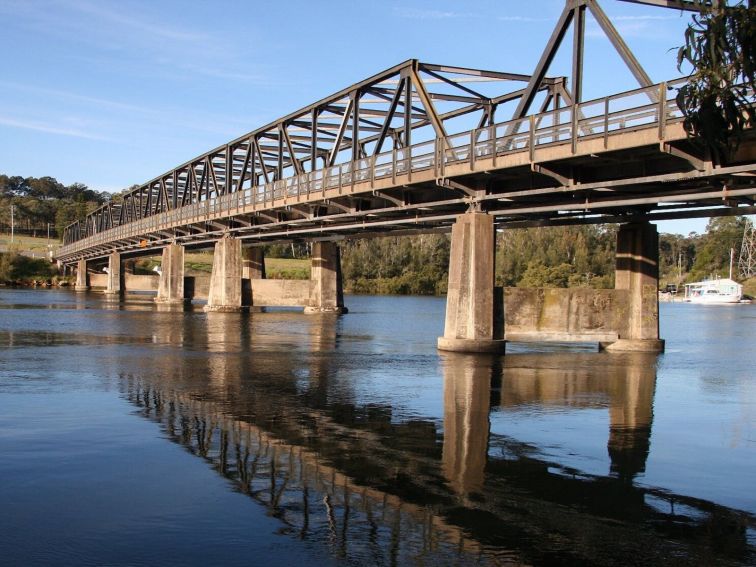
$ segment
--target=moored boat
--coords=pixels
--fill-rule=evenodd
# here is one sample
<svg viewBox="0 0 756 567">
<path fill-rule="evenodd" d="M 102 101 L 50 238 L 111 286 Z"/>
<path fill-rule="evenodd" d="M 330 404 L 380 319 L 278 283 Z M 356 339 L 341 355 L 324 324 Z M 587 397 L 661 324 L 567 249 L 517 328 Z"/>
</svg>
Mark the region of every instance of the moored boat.
<svg viewBox="0 0 756 567">
<path fill-rule="evenodd" d="M 711 280 L 707 280 L 685 284 L 685 293 L 684 300 L 691 303 L 710 304 L 726 304 L 739 303 L 742 298 L 742 294 L 743 286 L 729 278 L 718 278 Z"/>
</svg>

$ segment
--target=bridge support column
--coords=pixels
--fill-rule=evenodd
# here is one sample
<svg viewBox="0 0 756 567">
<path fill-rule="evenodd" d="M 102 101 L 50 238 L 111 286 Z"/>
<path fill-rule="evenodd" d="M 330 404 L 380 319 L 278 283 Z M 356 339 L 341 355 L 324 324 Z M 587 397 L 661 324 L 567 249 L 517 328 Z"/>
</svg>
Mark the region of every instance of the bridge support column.
<svg viewBox="0 0 756 567">
<path fill-rule="evenodd" d="M 254 297 L 251 284 L 252 280 L 266 279 L 265 267 L 264 250 L 260 247 L 243 248 L 242 271 L 242 301 L 243 305 L 249 305 L 252 312 L 261 312 L 264 308 L 254 306 Z"/>
<path fill-rule="evenodd" d="M 163 249 L 162 256 L 161 270 L 158 287 L 158 293 L 154 302 L 164 304 L 181 304 L 185 301 L 184 296 L 184 247 L 177 244 L 172 244 L 167 246 Z"/>
<path fill-rule="evenodd" d="M 229 237 L 225 237 L 215 243 L 214 257 L 207 304 L 204 309 L 205 311 L 220 312 L 236 312 L 242 310 L 242 263 L 241 240 Z"/>
<path fill-rule="evenodd" d="M 249 279 L 266 279 L 264 252 L 262 247 L 250 247 L 243 249 L 242 270 L 242 278 Z"/>
<path fill-rule="evenodd" d="M 496 317 L 498 309 L 503 309 L 503 302 L 494 289 L 494 268 L 495 234 L 492 216 L 482 213 L 472 212 L 458 216 L 452 229 L 449 274 L 444 336 L 438 338 L 438 349 L 447 351 L 503 353 L 505 349 L 503 337 L 503 317 Z"/>
<path fill-rule="evenodd" d="M 75 291 L 88 291 L 90 288 L 89 284 L 89 280 L 87 270 L 87 261 L 82 259 L 78 261 L 77 266 L 76 279 L 75 288 L 74 286 Z"/>
<path fill-rule="evenodd" d="M 664 341 L 659 339 L 658 274 L 659 251 L 658 242 L 658 233 L 655 225 L 646 222 L 622 225 L 617 235 L 615 288 L 628 290 L 629 296 L 627 318 L 628 322 L 627 333 L 617 341 L 607 346 L 607 351 L 664 352 Z"/>
<path fill-rule="evenodd" d="M 120 257 L 119 253 L 115 252 L 109 255 L 108 260 L 109 260 L 107 286 L 105 292 L 106 294 L 119 296 L 124 292 L 122 269 Z"/>
<path fill-rule="evenodd" d="M 342 280 L 339 249 L 337 244 L 333 242 L 314 242 L 312 246 L 311 265 L 311 286 L 310 305 L 305 308 L 305 313 L 346 313 L 348 309 L 344 308 Z"/>
</svg>

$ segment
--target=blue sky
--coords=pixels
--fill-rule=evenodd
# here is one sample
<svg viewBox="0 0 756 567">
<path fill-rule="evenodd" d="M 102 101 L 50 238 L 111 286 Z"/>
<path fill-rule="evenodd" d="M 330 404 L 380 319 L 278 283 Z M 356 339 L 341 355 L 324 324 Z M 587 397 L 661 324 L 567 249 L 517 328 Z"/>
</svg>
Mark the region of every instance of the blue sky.
<svg viewBox="0 0 756 567">
<path fill-rule="evenodd" d="M 0 60 L 0 173 L 25 176 L 52 175 L 64 183 L 81 182 L 97 190 L 116 191 L 147 180 L 218 145 L 406 59 L 522 73 L 531 73 L 564 6 L 564 0 L 451 2 L 445 1 L 387 1 L 173 2 L 61 0 L 0 0 L 0 50 L 4 55 Z M 674 53 L 690 16 L 674 10 L 640 6 L 614 0 L 600 1 L 654 82 L 678 77 Z M 587 33 L 584 100 L 638 86 L 590 16 Z M 660 229 L 667 232 L 703 231 L 707 220 L 665 222 Z M 567 74 L 571 43 L 570 36 L 549 74 Z"/>
</svg>

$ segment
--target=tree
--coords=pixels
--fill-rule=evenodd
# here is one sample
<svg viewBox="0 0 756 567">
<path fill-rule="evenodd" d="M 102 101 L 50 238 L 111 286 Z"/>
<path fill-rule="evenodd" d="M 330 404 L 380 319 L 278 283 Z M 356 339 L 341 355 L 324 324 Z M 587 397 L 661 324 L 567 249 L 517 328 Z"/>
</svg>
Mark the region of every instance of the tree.
<svg viewBox="0 0 756 567">
<path fill-rule="evenodd" d="M 707 232 L 701 245 L 696 252 L 696 258 L 691 270 L 690 280 L 699 280 L 714 275 L 727 277 L 729 269 L 730 250 L 734 249 L 737 254 L 742 244 L 742 237 L 747 219 L 743 217 L 717 217 L 711 219 L 707 226 Z"/>
<path fill-rule="evenodd" d="M 712 159 L 720 164 L 732 158 L 742 138 L 744 131 L 756 118 L 756 109 L 753 105 L 754 76 L 756 72 L 756 2 L 749 0 L 746 7 L 742 1 L 733 6 L 727 6 L 723 0 L 715 0 L 713 7 L 703 9 L 699 15 L 694 16 L 685 33 L 685 44 L 678 49 L 678 69 L 682 70 L 685 63 L 690 64 L 693 69 L 687 84 L 680 88 L 677 97 L 677 103 L 684 116 L 684 127 L 689 136 L 711 154 Z"/>
</svg>

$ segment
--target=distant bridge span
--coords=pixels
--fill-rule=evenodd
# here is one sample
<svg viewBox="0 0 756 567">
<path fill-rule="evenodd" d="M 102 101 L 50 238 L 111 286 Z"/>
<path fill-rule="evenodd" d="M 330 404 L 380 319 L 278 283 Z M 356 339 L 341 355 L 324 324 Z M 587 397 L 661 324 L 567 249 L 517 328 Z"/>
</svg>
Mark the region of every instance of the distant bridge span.
<svg viewBox="0 0 756 567">
<path fill-rule="evenodd" d="M 453 230 L 449 289 L 454 308 L 447 307 L 447 335 L 475 351 L 478 338 L 489 340 L 498 334 L 493 286 L 493 228 L 589 223 L 623 223 L 618 242 L 618 289 L 637 290 L 657 284 L 658 244 L 650 220 L 756 213 L 756 134 L 749 132 L 734 159 L 724 164 L 713 164 L 686 135 L 674 94 L 684 80 L 653 84 L 596 0 L 569 0 L 532 75 L 406 61 L 195 158 L 122 195 L 66 229 L 58 258 L 65 264 L 79 263 L 79 272 L 86 272 L 86 261 L 110 258 L 112 273 L 121 273 L 114 258 L 163 252 L 164 266 L 183 266 L 183 248 L 217 247 L 208 306 L 239 308 L 241 292 L 226 290 L 226 282 L 241 278 L 241 241 L 249 245 L 306 240 L 317 243 L 313 291 L 294 302 L 321 309 L 340 309 L 338 251 L 329 241 L 394 234 Z M 587 13 L 591 13 L 641 87 L 590 101 L 582 101 L 584 32 Z M 638 315 L 624 335 L 632 339 L 658 340 L 658 305 L 647 315 L 639 294 L 630 290 L 630 311 Z M 573 28 L 572 78 L 546 76 L 550 65 L 569 28 Z M 183 300 L 183 290 L 168 285 L 183 278 L 171 268 L 161 281 L 162 299 Z M 627 0 L 688 10 L 711 3 L 689 1 Z M 261 266 L 260 253 L 247 259 Z"/>
</svg>

